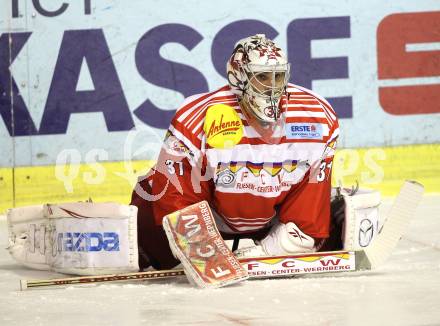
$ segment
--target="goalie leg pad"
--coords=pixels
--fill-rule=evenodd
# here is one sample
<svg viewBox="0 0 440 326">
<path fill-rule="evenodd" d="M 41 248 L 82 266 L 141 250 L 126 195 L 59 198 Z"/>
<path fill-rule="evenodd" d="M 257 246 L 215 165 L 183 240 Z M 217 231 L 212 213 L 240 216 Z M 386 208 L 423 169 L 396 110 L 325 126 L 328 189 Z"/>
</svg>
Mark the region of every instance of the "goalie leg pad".
<svg viewBox="0 0 440 326">
<path fill-rule="evenodd" d="M 48 220 L 44 218 L 43 209 L 43 205 L 30 206 L 8 210 L 7 215 L 7 219 L 9 238 L 9 244 L 7 248 L 13 258 L 18 262 L 29 268 L 41 270 L 50 270 L 50 266 L 47 264 L 45 252 L 47 240 L 46 231 L 48 224 Z"/>
<path fill-rule="evenodd" d="M 68 203 L 57 205 L 46 205 L 13 209 L 8 212 L 8 223 L 10 234 L 10 241 L 9 250 L 14 259 L 26 266 L 33 268 L 51 270 L 63 273 L 82 275 L 104 274 L 137 271 L 138 263 L 136 219 L 137 208 L 133 206 L 122 205 L 110 203 Z"/>
</svg>

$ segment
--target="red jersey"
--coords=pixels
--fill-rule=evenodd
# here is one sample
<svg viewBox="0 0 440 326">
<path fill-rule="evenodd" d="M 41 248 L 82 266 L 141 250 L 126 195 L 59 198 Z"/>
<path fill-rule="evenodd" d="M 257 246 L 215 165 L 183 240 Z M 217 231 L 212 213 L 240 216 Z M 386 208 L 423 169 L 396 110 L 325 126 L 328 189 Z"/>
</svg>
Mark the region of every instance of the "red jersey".
<svg viewBox="0 0 440 326">
<path fill-rule="evenodd" d="M 289 83 L 286 96 L 282 97 L 281 104 L 285 109 L 281 114 L 285 122 L 282 137 L 277 145 L 263 142 L 254 128 L 248 124 L 236 97 L 228 85 L 210 93 L 195 95 L 187 99 L 177 111 L 171 123 L 154 171 L 149 177 L 149 183 L 155 196 L 150 202 L 156 224 L 161 225 L 163 216 L 167 214 L 203 200 L 207 200 L 215 212 L 217 225 L 220 231 L 227 233 L 248 233 L 267 227 L 274 218 L 278 218 L 281 223 L 293 222 L 305 233 L 316 238 L 328 237 L 330 218 L 331 167 L 335 148 L 335 142 L 339 133 L 338 122 L 334 111 L 328 102 L 311 91 Z M 243 127 L 241 139 L 233 146 L 225 148 L 215 148 L 208 144 L 204 124 L 207 110 L 215 104 L 224 104 L 233 108 L 241 120 Z"/>
</svg>

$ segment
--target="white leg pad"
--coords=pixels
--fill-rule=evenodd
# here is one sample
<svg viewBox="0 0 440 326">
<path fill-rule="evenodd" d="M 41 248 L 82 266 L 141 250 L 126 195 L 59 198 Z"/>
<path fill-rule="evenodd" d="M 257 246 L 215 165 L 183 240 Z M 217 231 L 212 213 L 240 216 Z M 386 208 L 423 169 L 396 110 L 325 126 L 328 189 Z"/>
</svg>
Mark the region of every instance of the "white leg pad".
<svg viewBox="0 0 440 326">
<path fill-rule="evenodd" d="M 44 218 L 43 211 L 43 205 L 37 205 L 31 206 L 8 210 L 7 214 L 7 218 L 9 237 L 9 241 L 8 250 L 13 258 L 27 267 L 40 270 L 50 270 L 50 266 L 46 263 L 45 248 L 45 231 L 48 220 Z"/>
<path fill-rule="evenodd" d="M 62 273 L 82 275 L 102 274 L 138 271 L 137 224 L 137 210 L 136 206 L 121 205 L 113 203 L 67 203 L 56 205 L 51 204 L 11 209 L 8 213 L 9 239 L 9 250 L 13 258 L 24 265 L 32 268 L 57 271 Z"/>
</svg>

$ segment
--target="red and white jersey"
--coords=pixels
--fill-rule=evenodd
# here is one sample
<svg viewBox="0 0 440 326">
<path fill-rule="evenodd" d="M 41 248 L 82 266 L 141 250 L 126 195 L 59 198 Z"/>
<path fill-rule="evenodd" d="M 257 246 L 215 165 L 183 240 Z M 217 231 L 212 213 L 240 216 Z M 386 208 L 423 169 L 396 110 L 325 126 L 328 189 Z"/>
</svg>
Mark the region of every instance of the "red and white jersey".
<svg viewBox="0 0 440 326">
<path fill-rule="evenodd" d="M 315 238 L 324 238 L 328 236 L 330 217 L 331 166 L 339 130 L 338 123 L 334 110 L 326 100 L 307 89 L 289 83 L 287 90 L 288 96 L 282 97 L 281 104 L 285 109 L 282 114 L 285 123 L 281 140 L 278 144 L 268 144 L 262 141 L 255 129 L 248 124 L 236 97 L 230 90 L 229 86 L 225 86 L 213 92 L 193 96 L 187 99 L 177 111 L 170 126 L 154 172 L 148 179 L 156 199 L 150 202 L 156 223 L 161 224 L 163 216 L 202 200 L 208 200 L 215 212 L 218 228 L 225 233 L 249 233 L 266 227 L 276 216 L 282 223 L 293 222 L 305 233 Z M 206 134 L 203 127 L 207 110 L 215 104 L 225 104 L 235 109 L 243 124 L 242 138 L 234 146 L 227 148 L 213 148 L 208 143 Z"/>
</svg>

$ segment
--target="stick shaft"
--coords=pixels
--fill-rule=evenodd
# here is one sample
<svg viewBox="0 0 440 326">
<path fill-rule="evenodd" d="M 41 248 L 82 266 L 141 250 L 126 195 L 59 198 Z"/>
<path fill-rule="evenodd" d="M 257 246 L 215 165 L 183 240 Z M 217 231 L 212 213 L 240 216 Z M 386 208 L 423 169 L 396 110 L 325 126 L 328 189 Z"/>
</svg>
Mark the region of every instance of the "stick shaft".
<svg viewBox="0 0 440 326">
<path fill-rule="evenodd" d="M 154 271 L 140 272 L 120 274 L 116 274 L 92 276 L 87 276 L 64 278 L 57 279 L 37 280 L 20 280 L 21 290 L 24 290 L 28 288 L 43 287 L 47 287 L 65 285 L 110 282 L 132 280 L 155 279 L 174 277 L 184 275 L 184 271 L 181 269 L 177 269 L 175 270 L 168 270 Z"/>
</svg>

